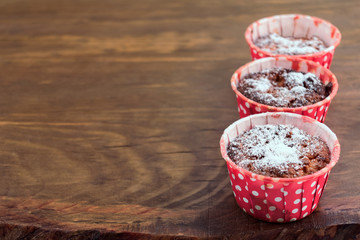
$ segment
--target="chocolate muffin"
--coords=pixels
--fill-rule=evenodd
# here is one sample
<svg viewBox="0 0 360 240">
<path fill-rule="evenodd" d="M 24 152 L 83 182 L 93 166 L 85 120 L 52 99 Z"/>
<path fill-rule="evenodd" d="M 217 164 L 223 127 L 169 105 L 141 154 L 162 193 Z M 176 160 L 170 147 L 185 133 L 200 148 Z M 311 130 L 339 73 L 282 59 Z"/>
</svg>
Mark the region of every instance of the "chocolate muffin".
<svg viewBox="0 0 360 240">
<path fill-rule="evenodd" d="M 274 33 L 267 35 L 259 38 L 253 43 L 257 46 L 263 50 L 274 54 L 295 55 L 301 55 L 310 54 L 321 51 L 325 50 L 327 47 L 323 41 L 314 35 L 310 38 L 304 38 L 284 37 Z"/>
<path fill-rule="evenodd" d="M 227 148 L 227 152 L 230 159 L 236 163 L 240 167 L 257 174 L 273 177 L 294 178 L 312 174 L 325 167 L 330 161 L 330 152 L 326 143 L 319 137 L 312 136 L 297 128 L 289 125 L 263 125 L 261 126 L 256 126 L 240 135 L 230 142 Z"/>
<path fill-rule="evenodd" d="M 332 87 L 332 83 L 329 83 L 325 86 L 317 76 L 311 73 L 297 72 L 291 69 L 279 68 L 273 68 L 260 71 L 262 72 L 250 73 L 242 78 L 237 88 L 244 96 L 254 101 L 259 103 L 276 107 L 285 107 L 289 108 L 300 107 L 313 104 L 323 100 L 330 94 Z"/>
</svg>

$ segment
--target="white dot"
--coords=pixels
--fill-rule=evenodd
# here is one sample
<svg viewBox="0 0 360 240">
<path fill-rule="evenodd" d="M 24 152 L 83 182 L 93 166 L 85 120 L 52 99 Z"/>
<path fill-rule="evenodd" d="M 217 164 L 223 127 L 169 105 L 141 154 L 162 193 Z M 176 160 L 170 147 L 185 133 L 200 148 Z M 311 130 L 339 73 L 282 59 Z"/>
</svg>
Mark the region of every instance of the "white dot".
<svg viewBox="0 0 360 240">
<path fill-rule="evenodd" d="M 261 210 L 261 207 L 259 205 L 255 205 L 255 209 L 260 210 Z"/>
<path fill-rule="evenodd" d="M 247 113 L 245 109 L 243 109 L 243 113 L 246 114 Z"/>
<path fill-rule="evenodd" d="M 315 188 L 312 192 L 312 195 L 314 195 L 316 190 Z"/>
<path fill-rule="evenodd" d="M 284 196 L 287 196 L 288 194 L 288 192 L 286 191 L 284 191 Z"/>
<path fill-rule="evenodd" d="M 310 113 L 314 110 L 312 109 L 310 109 L 309 108 L 308 113 Z"/>
<path fill-rule="evenodd" d="M 254 210 L 252 209 L 250 209 L 250 212 L 254 214 Z"/>
<path fill-rule="evenodd" d="M 323 59 L 325 61 L 327 61 L 327 55 L 325 55 Z"/>
<path fill-rule="evenodd" d="M 243 180 L 245 178 L 239 173 L 238 175 L 239 179 Z"/>
<path fill-rule="evenodd" d="M 282 201 L 282 198 L 281 197 L 277 197 L 274 199 L 277 203 L 278 202 Z"/>
<path fill-rule="evenodd" d="M 272 184 L 267 184 L 266 187 L 270 189 L 274 188 L 274 185 Z"/>
<path fill-rule="evenodd" d="M 318 117 L 314 118 L 318 121 L 319 120 Z"/>
<path fill-rule="evenodd" d="M 322 189 L 319 189 L 318 193 L 320 196 L 321 192 Z"/>
<path fill-rule="evenodd" d="M 246 101 L 245 106 L 248 108 L 250 108 L 250 104 L 247 102 Z"/>
<path fill-rule="evenodd" d="M 288 203 L 284 202 L 284 206 L 285 205 Z"/>
<path fill-rule="evenodd" d="M 234 187 L 239 191 L 241 191 L 241 187 L 237 185 Z"/>
<path fill-rule="evenodd" d="M 233 174 L 232 173 L 232 178 L 235 179 L 235 175 Z"/>
<path fill-rule="evenodd" d="M 294 192 L 297 194 L 300 194 L 302 191 L 302 189 L 298 189 Z"/>
<path fill-rule="evenodd" d="M 321 112 L 324 108 L 324 106 L 321 106 L 320 109 Z"/>
<path fill-rule="evenodd" d="M 302 211 L 306 210 L 307 208 L 306 204 L 302 209 Z"/>
<path fill-rule="evenodd" d="M 264 204 L 267 204 L 267 200 L 265 200 L 267 199 L 263 200 Z"/>
<path fill-rule="evenodd" d="M 243 197 L 243 201 L 247 203 L 249 202 L 247 198 Z"/>
<path fill-rule="evenodd" d="M 311 187 L 314 187 L 316 183 L 316 181 L 314 181 L 311 185 Z"/>
<path fill-rule="evenodd" d="M 279 218 L 278 217 L 277 222 L 283 222 L 285 220 L 283 218 Z"/>
<path fill-rule="evenodd" d="M 265 185 L 261 185 L 260 188 L 263 190 L 265 190 Z"/>
<path fill-rule="evenodd" d="M 325 109 L 325 111 L 326 113 L 328 109 L 328 105 Z"/>
<path fill-rule="evenodd" d="M 285 213 L 285 209 L 281 211 L 283 212 L 281 213 Z"/>
<path fill-rule="evenodd" d="M 291 220 L 290 218 L 290 222 L 291 222 L 298 220 L 296 218 L 292 218 Z"/>
<path fill-rule="evenodd" d="M 236 193 L 234 192 L 233 193 L 233 194 L 236 198 Z"/>
<path fill-rule="evenodd" d="M 248 192 L 248 186 L 245 186 L 245 188 Z"/>
<path fill-rule="evenodd" d="M 302 216 L 305 217 L 309 214 L 307 213 L 306 213 Z"/>
<path fill-rule="evenodd" d="M 265 193 L 265 196 L 268 197 L 268 195 L 269 194 Z"/>
<path fill-rule="evenodd" d="M 256 179 L 254 178 L 250 178 L 251 181 L 256 181 Z"/>
<path fill-rule="evenodd" d="M 284 188 L 282 188 L 281 187 L 280 192 L 284 192 Z"/>
<path fill-rule="evenodd" d="M 302 184 L 304 182 L 301 181 L 299 182 L 296 183 L 298 184 Z"/>
<path fill-rule="evenodd" d="M 266 217 L 270 219 L 270 215 L 268 214 L 266 214 Z"/>
<path fill-rule="evenodd" d="M 312 207 L 312 209 L 316 208 L 316 204 L 315 203 Z"/>
<path fill-rule="evenodd" d="M 324 180 L 327 176 L 327 172 L 324 176 Z"/>
<path fill-rule="evenodd" d="M 240 111 L 239 106 L 237 109 L 239 113 Z"/>
<path fill-rule="evenodd" d="M 294 202 L 294 204 L 298 204 L 300 201 L 300 199 L 296 199 Z"/>
<path fill-rule="evenodd" d="M 243 211 L 246 212 L 245 208 L 243 208 Z"/>
<path fill-rule="evenodd" d="M 276 207 L 274 206 L 270 206 L 269 209 L 271 211 L 275 211 L 276 209 Z"/>
<path fill-rule="evenodd" d="M 261 109 L 260 107 L 256 107 L 255 109 L 258 113 L 259 111 L 260 113 Z"/>
<path fill-rule="evenodd" d="M 302 202 L 303 204 L 306 200 L 306 198 L 302 198 Z"/>
<path fill-rule="evenodd" d="M 324 66 L 326 69 L 328 67 L 328 63 L 325 63 Z"/>
<path fill-rule="evenodd" d="M 316 188 L 317 189 L 321 188 L 320 187 L 320 184 L 318 184 Z"/>
<path fill-rule="evenodd" d="M 292 214 L 293 212 L 294 214 L 298 212 L 298 209 L 296 208 L 292 210 Z"/>
<path fill-rule="evenodd" d="M 256 191 L 252 191 L 252 194 L 255 196 L 259 196 L 259 193 Z"/>
<path fill-rule="evenodd" d="M 231 185 L 233 185 L 232 181 L 230 180 Z"/>
<path fill-rule="evenodd" d="M 261 53 L 261 52 L 257 54 L 261 57 L 265 56 Z"/>
<path fill-rule="evenodd" d="M 253 50 L 253 53 L 256 54 L 257 54 L 257 52 L 254 48 Z"/>
</svg>

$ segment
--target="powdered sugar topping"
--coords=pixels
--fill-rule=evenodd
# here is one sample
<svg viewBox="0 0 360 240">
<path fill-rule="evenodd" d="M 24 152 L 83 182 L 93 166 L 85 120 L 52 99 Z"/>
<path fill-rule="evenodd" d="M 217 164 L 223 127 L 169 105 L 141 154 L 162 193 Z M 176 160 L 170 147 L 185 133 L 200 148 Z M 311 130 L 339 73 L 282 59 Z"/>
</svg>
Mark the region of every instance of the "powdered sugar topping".
<svg viewBox="0 0 360 240">
<path fill-rule="evenodd" d="M 318 77 L 312 73 L 304 73 L 282 68 L 270 68 L 272 69 L 267 69 L 260 72 L 250 74 L 245 76 L 239 83 L 239 91 L 243 93 L 247 97 L 257 102 L 278 107 L 299 107 L 315 103 L 322 100 L 326 97 L 326 91 L 324 86 Z"/>
<path fill-rule="evenodd" d="M 308 39 L 303 38 L 285 37 L 279 35 L 275 33 L 273 33 L 266 36 L 260 38 L 255 41 L 255 45 L 264 50 L 275 54 L 298 55 L 309 54 L 325 50 L 326 46 L 324 42 L 318 38 L 319 37 L 314 36 Z"/>
<path fill-rule="evenodd" d="M 261 126 L 257 126 L 237 137 L 228 145 L 228 153 L 230 157 L 235 163 L 241 167 L 257 173 L 261 173 L 265 175 L 266 172 L 270 172 L 287 173 L 290 168 L 297 170 L 302 169 L 306 155 L 314 156 L 317 154 L 316 151 L 320 147 L 319 140 L 313 141 L 314 137 L 295 127 L 288 125 L 263 125 Z"/>
</svg>

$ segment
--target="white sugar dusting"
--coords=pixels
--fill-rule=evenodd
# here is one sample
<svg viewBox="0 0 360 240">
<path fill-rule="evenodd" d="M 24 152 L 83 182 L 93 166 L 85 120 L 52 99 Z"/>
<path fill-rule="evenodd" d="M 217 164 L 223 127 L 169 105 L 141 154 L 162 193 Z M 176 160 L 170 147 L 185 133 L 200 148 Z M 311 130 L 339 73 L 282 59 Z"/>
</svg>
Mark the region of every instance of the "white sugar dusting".
<svg viewBox="0 0 360 240">
<path fill-rule="evenodd" d="M 315 93 L 319 87 L 325 88 L 324 87 L 320 79 L 311 73 L 296 72 L 282 68 L 270 68 L 263 71 L 245 76 L 241 81 L 239 85 L 242 90 L 238 89 L 248 97 L 255 101 L 268 105 L 280 107 L 298 107 L 307 105 L 309 96 Z M 275 77 L 277 73 L 279 77 Z M 315 102 L 310 102 L 311 104 Z"/>
<path fill-rule="evenodd" d="M 252 78 L 247 79 L 249 85 L 253 87 L 255 91 L 259 91 L 264 92 L 268 91 L 272 86 L 272 85 L 268 78 L 262 77 L 258 79 L 250 79 Z"/>
<path fill-rule="evenodd" d="M 297 128 L 289 125 L 263 125 L 261 126 L 257 126 L 239 136 L 233 140 L 229 146 L 228 151 L 235 153 L 234 160 L 237 165 L 246 169 L 249 164 L 251 164 L 255 170 L 264 171 L 267 169 L 276 169 L 285 173 L 289 167 L 295 169 L 300 169 L 303 165 L 301 158 L 303 157 L 304 153 L 313 151 L 317 146 L 314 144 L 306 149 L 302 147 L 312 136 Z"/>
<path fill-rule="evenodd" d="M 275 33 L 273 33 L 260 38 L 255 41 L 255 45 L 266 51 L 276 54 L 298 55 L 309 54 L 325 50 L 326 46 L 324 42 L 318 38 L 319 37 L 314 36 L 309 39 L 296 38 L 292 37 L 283 37 Z"/>
</svg>

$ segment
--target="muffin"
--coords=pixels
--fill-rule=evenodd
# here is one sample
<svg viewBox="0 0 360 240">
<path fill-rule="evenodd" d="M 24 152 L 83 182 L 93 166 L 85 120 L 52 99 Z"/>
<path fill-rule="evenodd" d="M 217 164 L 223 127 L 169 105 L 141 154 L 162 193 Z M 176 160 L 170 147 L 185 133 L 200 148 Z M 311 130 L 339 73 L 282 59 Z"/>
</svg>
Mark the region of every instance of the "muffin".
<svg viewBox="0 0 360 240">
<path fill-rule="evenodd" d="M 271 58 L 264 58 L 256 60 L 245 65 L 236 70 L 231 79 L 231 86 L 236 95 L 240 118 L 264 112 L 288 112 L 295 113 L 311 117 L 323 123 L 330 104 L 337 92 L 338 88 L 338 83 L 334 74 L 329 70 L 319 64 L 307 60 L 285 57 L 273 57 Z M 260 86 L 255 80 L 261 79 Z M 243 79 L 251 79 L 247 83 Z M 275 101 L 274 95 L 279 99 Z M 260 95 L 261 91 L 265 95 Z"/>
<path fill-rule="evenodd" d="M 249 25 L 245 33 L 245 38 L 250 48 L 251 55 L 253 60 L 265 57 L 284 56 L 284 55 L 313 61 L 318 63 L 329 69 L 330 67 L 334 53 L 341 40 L 341 34 L 339 30 L 330 23 L 322 19 L 315 17 L 298 14 L 281 15 L 273 16 L 261 19 Z"/>
<path fill-rule="evenodd" d="M 323 124 L 308 117 L 290 113 L 263 113 L 250 116 L 239 120 L 229 126 L 221 137 L 220 144 L 221 153 L 227 164 L 231 184 L 234 196 L 238 204 L 244 212 L 258 219 L 270 222 L 287 222 L 299 220 L 309 215 L 316 209 L 323 192 L 329 176 L 330 171 L 339 159 L 340 150 L 340 146 L 336 136 L 330 129 Z M 295 166 L 290 166 L 286 174 L 286 168 L 280 167 L 278 173 L 285 177 L 280 177 L 276 176 L 276 170 L 268 176 L 263 172 L 258 173 L 251 169 L 247 169 L 247 166 L 238 166 L 231 158 L 231 154 L 228 149 L 238 136 L 243 136 L 247 134 L 253 129 L 257 131 L 265 129 L 270 126 L 274 129 L 268 131 L 269 137 L 281 133 L 285 139 L 289 130 L 293 134 L 304 134 L 309 141 L 318 141 L 319 146 L 308 152 L 307 157 L 314 159 L 317 158 L 309 155 L 324 155 L 324 158 L 319 158 L 315 161 L 322 162 L 321 166 L 317 166 L 307 174 L 301 173 L 291 176 L 291 170 Z M 272 149 L 273 155 L 273 162 L 282 161 L 281 159 L 284 149 L 280 150 L 277 147 Z M 263 134 L 248 135 L 244 138 L 254 138 L 259 137 L 264 138 L 265 131 Z M 260 159 L 261 155 L 255 156 Z M 293 154 L 295 150 L 291 150 Z"/>
<path fill-rule="evenodd" d="M 306 133 L 298 128 L 288 125 L 267 125 L 255 126 L 251 129 L 241 134 L 231 141 L 227 148 L 227 153 L 229 157 L 234 163 L 240 167 L 257 174 L 273 177 L 295 178 L 315 173 L 326 166 L 330 161 L 330 152 L 328 147 L 324 141 L 320 138 Z"/>
<path fill-rule="evenodd" d="M 322 40 L 315 36 L 309 37 L 310 38 L 305 37 L 299 38 L 291 37 L 284 37 L 276 33 L 271 33 L 271 34 L 261 37 L 255 40 L 254 44 L 261 49 L 265 51 L 269 52 L 273 54 L 292 55 L 301 55 L 312 54 L 318 52 L 323 51 L 327 48 L 326 44 Z"/>
<path fill-rule="evenodd" d="M 315 74 L 309 73 L 299 72 L 289 69 L 274 67 L 275 68 L 266 69 L 262 71 L 248 74 L 239 83 L 238 90 L 246 97 L 254 101 L 259 103 L 276 107 L 300 107 L 314 104 L 323 100 L 330 94 L 332 87 L 332 83 L 329 83 L 325 86 Z"/>
</svg>

